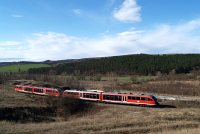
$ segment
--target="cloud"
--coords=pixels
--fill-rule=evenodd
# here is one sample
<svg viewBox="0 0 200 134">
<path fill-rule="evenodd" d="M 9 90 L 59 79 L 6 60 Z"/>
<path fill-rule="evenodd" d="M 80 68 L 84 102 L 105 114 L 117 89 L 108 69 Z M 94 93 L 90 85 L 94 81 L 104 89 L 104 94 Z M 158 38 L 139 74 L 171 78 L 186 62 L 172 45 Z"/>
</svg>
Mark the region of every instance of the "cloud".
<svg viewBox="0 0 200 134">
<path fill-rule="evenodd" d="M 6 47 L 11 46 L 17 46 L 21 43 L 14 41 L 0 41 L 0 47 L 6 46 L 4 47 L 8 46 Z"/>
<path fill-rule="evenodd" d="M 97 57 L 119 55 L 129 54 L 148 53 L 152 54 L 175 53 L 200 53 L 200 49 L 199 45 L 200 39 L 199 33 L 200 29 L 200 19 L 195 19 L 190 21 L 174 25 L 164 24 L 160 24 L 153 28 L 144 30 L 139 30 L 132 28 L 126 31 L 114 34 L 109 34 L 103 35 L 99 37 L 93 38 L 85 38 L 72 36 L 62 33 L 49 32 L 41 33 L 35 33 L 30 36 L 29 39 L 26 39 L 20 42 L 11 42 L 7 41 L 8 46 L 17 44 L 15 47 L 0 47 L 0 58 L 7 58 L 11 57 L 22 58 L 25 60 L 32 60 L 37 61 L 48 60 L 71 59 L 78 58 Z M 7 43 L 5 42 L 1 42 L 0 46 Z"/>
<path fill-rule="evenodd" d="M 124 1 L 120 7 L 119 9 L 115 9 L 113 13 L 113 17 L 118 20 L 124 22 L 137 22 L 141 21 L 141 17 L 140 13 L 141 7 L 137 5 L 136 0 L 124 0 Z"/>
<path fill-rule="evenodd" d="M 25 17 L 19 14 L 13 14 L 12 17 L 17 18 L 22 18 Z"/>
<path fill-rule="evenodd" d="M 0 62 L 9 62 L 18 61 L 22 61 L 24 59 L 20 58 L 0 58 Z"/>
<path fill-rule="evenodd" d="M 139 38 L 139 43 L 147 48 L 148 48 L 148 53 L 156 53 L 154 52 L 163 53 L 200 53 L 200 49 L 199 45 L 200 37 L 198 32 L 200 29 L 200 19 L 196 19 L 182 24 L 174 25 L 160 25 L 155 28 L 152 30 L 144 33 L 140 39 Z"/>
<path fill-rule="evenodd" d="M 81 10 L 79 9 L 75 9 L 74 8 L 73 13 L 77 15 L 81 15 Z"/>
</svg>

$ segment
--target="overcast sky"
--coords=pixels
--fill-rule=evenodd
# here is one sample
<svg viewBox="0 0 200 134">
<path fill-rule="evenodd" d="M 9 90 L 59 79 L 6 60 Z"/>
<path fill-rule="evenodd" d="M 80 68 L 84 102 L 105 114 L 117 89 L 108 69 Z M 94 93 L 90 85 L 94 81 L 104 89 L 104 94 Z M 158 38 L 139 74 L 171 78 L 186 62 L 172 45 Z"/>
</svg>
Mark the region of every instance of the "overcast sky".
<svg viewBox="0 0 200 134">
<path fill-rule="evenodd" d="M 0 0 L 0 61 L 17 61 L 26 60 L 39 61 L 50 60 L 73 59 L 91 57 L 96 57 L 143 53 L 152 54 L 190 53 L 200 53 L 200 0 Z"/>
</svg>

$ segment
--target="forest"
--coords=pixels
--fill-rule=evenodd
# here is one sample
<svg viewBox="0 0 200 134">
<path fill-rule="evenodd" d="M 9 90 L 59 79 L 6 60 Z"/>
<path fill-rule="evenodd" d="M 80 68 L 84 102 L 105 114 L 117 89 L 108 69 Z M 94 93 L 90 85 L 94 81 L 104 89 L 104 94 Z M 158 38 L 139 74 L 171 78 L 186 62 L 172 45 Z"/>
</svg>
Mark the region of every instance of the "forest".
<svg viewBox="0 0 200 134">
<path fill-rule="evenodd" d="M 36 68 L 30 69 L 29 68 L 28 73 L 33 74 L 49 74 L 64 75 L 62 74 L 71 75 L 90 75 L 101 74 L 114 73 L 120 75 L 155 75 L 159 73 L 161 74 L 178 73 L 176 74 L 183 73 L 188 73 L 193 70 L 198 70 L 200 66 L 200 54 L 166 54 L 158 55 L 140 54 L 136 54 L 134 55 L 130 55 L 116 56 L 110 57 L 94 58 L 88 59 L 69 62 L 70 63 L 59 64 L 55 66 L 51 67 Z"/>
</svg>

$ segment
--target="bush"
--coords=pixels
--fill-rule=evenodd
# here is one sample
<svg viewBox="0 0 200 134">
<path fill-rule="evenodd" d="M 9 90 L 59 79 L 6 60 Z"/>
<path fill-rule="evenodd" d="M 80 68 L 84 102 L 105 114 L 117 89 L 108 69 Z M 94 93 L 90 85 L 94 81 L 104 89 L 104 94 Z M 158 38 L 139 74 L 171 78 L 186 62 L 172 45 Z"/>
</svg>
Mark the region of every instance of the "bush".
<svg viewBox="0 0 200 134">
<path fill-rule="evenodd" d="M 65 117 L 70 115 L 75 114 L 83 113 L 87 111 L 95 105 L 92 103 L 77 99 L 65 97 L 58 98 L 52 97 L 48 97 L 47 100 L 47 104 L 51 107 L 57 110 L 56 111 L 56 112 L 58 116 L 63 116 Z"/>
<path fill-rule="evenodd" d="M 140 84 L 141 83 L 136 76 L 132 76 L 131 79 L 132 83 L 135 84 Z"/>
</svg>

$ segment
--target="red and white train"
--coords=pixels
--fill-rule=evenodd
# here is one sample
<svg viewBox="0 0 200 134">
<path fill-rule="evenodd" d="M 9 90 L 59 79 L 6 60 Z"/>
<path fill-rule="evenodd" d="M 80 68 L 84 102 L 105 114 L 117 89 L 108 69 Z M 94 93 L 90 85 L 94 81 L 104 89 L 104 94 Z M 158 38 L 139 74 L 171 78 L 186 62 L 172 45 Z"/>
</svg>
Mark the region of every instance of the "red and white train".
<svg viewBox="0 0 200 134">
<path fill-rule="evenodd" d="M 127 94 L 129 93 L 111 92 L 106 92 L 98 90 L 86 90 L 88 91 L 72 90 L 68 89 L 63 91 L 59 89 L 55 88 L 38 87 L 29 85 L 16 85 L 15 90 L 20 92 L 29 93 L 40 95 L 46 95 L 68 97 L 84 100 L 88 101 L 92 101 L 108 103 L 128 104 L 136 105 L 151 106 L 158 106 L 159 104 L 155 96 L 149 95 L 135 95 L 131 93 Z"/>
<path fill-rule="evenodd" d="M 92 101 L 102 102 L 109 103 L 127 104 L 138 105 L 142 105 L 155 106 L 159 105 L 159 104 L 155 96 L 151 95 L 136 95 L 129 93 L 131 94 L 126 93 L 114 92 L 107 92 L 95 90 L 82 91 L 72 90 L 66 90 L 62 93 L 62 97 L 63 96 L 71 97 L 83 100 Z"/>
<path fill-rule="evenodd" d="M 15 88 L 15 90 L 19 92 L 28 93 L 40 95 L 45 95 L 56 96 L 60 96 L 60 93 L 58 89 L 54 88 L 40 87 L 29 85 L 16 85 Z"/>
</svg>

